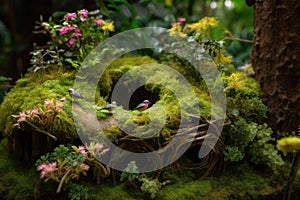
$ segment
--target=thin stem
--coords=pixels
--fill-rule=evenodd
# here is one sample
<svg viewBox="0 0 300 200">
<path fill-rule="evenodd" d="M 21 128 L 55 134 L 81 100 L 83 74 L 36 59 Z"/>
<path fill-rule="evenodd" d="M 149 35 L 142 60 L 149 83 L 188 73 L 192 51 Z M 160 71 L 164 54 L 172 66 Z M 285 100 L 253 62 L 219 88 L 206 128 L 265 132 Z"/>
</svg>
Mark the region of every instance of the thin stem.
<svg viewBox="0 0 300 200">
<path fill-rule="evenodd" d="M 62 178 L 57 189 L 56 193 L 60 193 L 62 186 L 66 178 L 71 171 L 72 169 L 71 167 Z"/>
<path fill-rule="evenodd" d="M 47 135 L 55 140 L 57 140 L 57 138 L 53 135 L 46 131 L 42 130 L 30 122 L 28 121 L 26 121 L 28 124 L 35 128 L 35 131 L 43 133 Z"/>
<path fill-rule="evenodd" d="M 299 153 L 298 151 L 293 153 L 293 158 L 292 165 L 286 188 L 284 192 L 284 195 L 283 200 L 290 200 L 293 189 L 294 182 L 297 175 L 298 164 L 300 157 L 300 151 Z"/>
<path fill-rule="evenodd" d="M 236 41 L 249 43 L 253 43 L 253 40 L 242 39 L 240 38 L 228 37 L 224 37 L 223 40 L 231 40 Z"/>
</svg>

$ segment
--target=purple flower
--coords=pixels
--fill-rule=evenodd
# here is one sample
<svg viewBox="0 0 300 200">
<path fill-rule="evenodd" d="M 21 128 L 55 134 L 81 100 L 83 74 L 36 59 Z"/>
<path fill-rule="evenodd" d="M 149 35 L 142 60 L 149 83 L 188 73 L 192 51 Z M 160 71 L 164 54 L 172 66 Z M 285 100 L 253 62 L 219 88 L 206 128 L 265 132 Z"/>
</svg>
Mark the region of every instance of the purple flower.
<svg viewBox="0 0 300 200">
<path fill-rule="evenodd" d="M 87 18 L 88 16 L 88 11 L 85 9 L 80 10 L 79 12 L 83 17 Z"/>
<path fill-rule="evenodd" d="M 80 33 L 80 29 L 76 28 L 74 30 L 75 33 Z"/>
<path fill-rule="evenodd" d="M 102 20 L 96 19 L 93 21 L 98 25 L 103 25 L 104 23 Z"/>
<path fill-rule="evenodd" d="M 69 13 L 65 15 L 64 19 L 67 20 L 74 19 L 76 17 L 76 13 Z"/>
<path fill-rule="evenodd" d="M 75 31 L 77 29 L 74 27 L 69 26 L 65 26 L 59 29 L 59 34 L 62 35 L 63 35 L 71 31 Z"/>
<path fill-rule="evenodd" d="M 85 21 L 88 16 L 88 11 L 85 9 L 79 11 L 80 17 L 80 19 L 83 23 Z"/>
<path fill-rule="evenodd" d="M 73 35 L 77 37 L 82 37 L 82 35 L 80 31 L 80 29 L 74 29 L 74 34 Z"/>
<path fill-rule="evenodd" d="M 74 33 L 74 36 L 78 37 L 82 37 L 82 34 L 80 33 Z"/>
<path fill-rule="evenodd" d="M 76 44 L 76 39 L 72 38 L 68 41 L 67 46 L 70 48 L 74 48 Z"/>
</svg>

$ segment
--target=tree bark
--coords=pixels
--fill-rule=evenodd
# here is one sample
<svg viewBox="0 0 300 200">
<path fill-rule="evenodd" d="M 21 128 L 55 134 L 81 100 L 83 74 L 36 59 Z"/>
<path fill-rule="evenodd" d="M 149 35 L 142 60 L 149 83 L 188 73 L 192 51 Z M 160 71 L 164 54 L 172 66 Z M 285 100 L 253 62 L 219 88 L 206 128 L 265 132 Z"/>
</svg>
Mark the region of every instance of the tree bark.
<svg viewBox="0 0 300 200">
<path fill-rule="evenodd" d="M 300 0 L 256 0 L 254 3 L 254 40 L 252 52 L 252 64 L 255 71 L 256 79 L 260 82 L 263 94 L 263 99 L 268 108 L 268 115 L 267 121 L 270 127 L 277 132 L 288 132 L 295 131 L 300 123 Z"/>
</svg>

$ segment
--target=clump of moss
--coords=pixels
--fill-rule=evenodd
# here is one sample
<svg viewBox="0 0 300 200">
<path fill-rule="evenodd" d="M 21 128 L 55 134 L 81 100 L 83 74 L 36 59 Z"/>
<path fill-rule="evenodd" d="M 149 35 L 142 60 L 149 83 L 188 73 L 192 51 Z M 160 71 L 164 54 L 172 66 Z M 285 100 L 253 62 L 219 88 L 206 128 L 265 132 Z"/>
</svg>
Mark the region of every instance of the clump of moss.
<svg viewBox="0 0 300 200">
<path fill-rule="evenodd" d="M 263 103 L 260 96 L 260 88 L 258 82 L 254 79 L 242 73 L 236 72 L 231 73 L 233 74 L 225 75 L 223 76 L 223 80 L 225 85 L 225 89 L 227 96 L 227 106 L 230 114 L 234 113 L 239 115 L 248 121 L 259 123 L 263 123 L 263 122 L 266 117 L 267 107 Z"/>
<path fill-rule="evenodd" d="M 127 55 L 117 59 L 112 63 L 109 66 L 105 71 L 101 77 L 100 81 L 99 82 L 99 89 L 101 96 L 106 98 L 107 99 L 108 99 L 111 93 L 114 86 L 120 78 L 123 75 L 128 71 L 134 68 L 134 67 L 149 64 L 157 63 L 157 61 L 147 56 L 133 56 Z"/>
<path fill-rule="evenodd" d="M 0 111 L 2 114 L 0 121 L 0 131 L 4 133 L 5 136 L 10 136 L 12 133 L 14 128 L 13 124 L 16 123 L 14 118 L 11 116 L 27 110 L 39 107 L 41 105 L 43 105 L 46 100 L 58 100 L 62 98 L 62 97 L 66 97 L 67 100 L 63 108 L 63 112 L 59 113 L 56 117 L 54 121 L 53 128 L 53 133 L 58 133 L 59 139 L 65 140 L 66 139 L 75 139 L 76 135 L 75 127 L 71 118 L 71 99 L 68 94 L 68 89 L 72 86 L 74 77 L 74 73 L 70 72 L 64 72 L 60 70 L 54 69 L 45 74 L 46 73 L 41 70 L 35 73 L 27 73 L 24 78 L 19 79 L 16 83 L 15 87 L 6 95 L 4 100 L 0 107 Z"/>
</svg>

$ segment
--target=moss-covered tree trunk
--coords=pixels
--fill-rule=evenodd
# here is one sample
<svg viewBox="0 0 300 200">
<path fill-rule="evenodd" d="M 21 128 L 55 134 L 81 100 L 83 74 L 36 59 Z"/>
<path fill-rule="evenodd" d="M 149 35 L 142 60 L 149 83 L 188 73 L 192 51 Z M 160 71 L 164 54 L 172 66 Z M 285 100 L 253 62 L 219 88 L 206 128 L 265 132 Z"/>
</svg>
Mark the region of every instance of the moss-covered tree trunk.
<svg viewBox="0 0 300 200">
<path fill-rule="evenodd" d="M 261 85 L 263 93 L 263 98 L 268 108 L 268 123 L 274 130 L 279 132 L 297 130 L 297 127 L 300 122 L 300 0 L 256 0 L 254 3 L 254 40 L 252 54 L 252 62 L 257 78 Z"/>
</svg>

